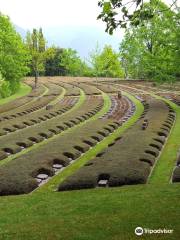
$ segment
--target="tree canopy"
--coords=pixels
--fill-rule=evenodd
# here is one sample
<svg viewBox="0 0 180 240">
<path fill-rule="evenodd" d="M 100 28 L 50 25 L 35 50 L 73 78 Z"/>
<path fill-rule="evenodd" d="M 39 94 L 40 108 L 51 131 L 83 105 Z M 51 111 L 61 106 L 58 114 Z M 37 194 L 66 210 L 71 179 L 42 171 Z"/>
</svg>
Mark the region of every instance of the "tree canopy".
<svg viewBox="0 0 180 240">
<path fill-rule="evenodd" d="M 61 64 L 62 54 L 64 49 L 54 46 L 50 46 L 52 47 L 47 48 L 45 55 L 45 73 L 43 73 L 47 76 L 56 76 L 65 75 L 65 68 L 64 66 L 60 66 Z"/>
<path fill-rule="evenodd" d="M 93 72 L 95 76 L 100 77 L 122 77 L 123 75 L 123 71 L 121 66 L 120 57 L 119 53 L 117 53 L 113 50 L 111 46 L 107 45 L 103 48 L 102 52 L 97 46 L 96 48 L 90 55 L 90 62 L 93 68 Z"/>
<path fill-rule="evenodd" d="M 61 63 L 60 61 L 59 66 L 63 66 L 65 70 L 66 74 L 67 75 L 76 76 L 80 76 L 81 74 L 81 65 L 82 63 L 80 58 L 77 53 L 77 51 L 70 48 L 63 50 L 61 58 Z"/>
<path fill-rule="evenodd" d="M 161 0 L 146 0 L 148 1 L 140 0 L 101 0 L 98 2 L 98 6 L 102 8 L 102 12 L 99 14 L 98 19 L 100 19 L 106 23 L 106 32 L 112 34 L 115 29 L 119 27 L 122 28 L 126 28 L 130 25 L 135 26 L 137 26 L 145 20 L 149 20 L 153 18 L 154 16 L 159 14 L 162 10 L 159 10 L 159 4 L 161 4 Z M 178 0 L 172 0 L 172 2 L 170 6 L 166 6 L 166 9 L 163 9 L 163 11 L 167 11 L 170 10 L 174 5 L 175 7 Z M 151 5 L 156 5 L 156 7 L 154 8 L 144 8 L 144 4 L 148 3 L 147 2 Z"/>
<path fill-rule="evenodd" d="M 39 32 L 37 29 L 33 29 L 33 31 L 32 33 L 28 31 L 26 37 L 26 45 L 29 51 L 29 54 L 31 58 L 30 65 L 31 71 L 32 73 L 35 77 L 35 88 L 37 85 L 39 73 L 44 72 L 44 68 L 45 54 L 44 55 L 46 48 L 46 41 L 43 35 L 42 29 L 40 27 Z"/>
<path fill-rule="evenodd" d="M 8 17 L 3 15 L 0 12 L 0 72 L 2 76 L 1 79 L 1 96 L 3 95 L 4 96 L 9 95 L 15 92 L 19 88 L 19 84 L 20 80 L 24 77 L 29 70 L 27 66 L 29 59 L 28 53 L 26 48 L 20 36 L 15 30 L 13 26 Z M 6 88 L 6 91 L 2 90 Z M 2 79 L 4 79 L 3 83 Z"/>
<path fill-rule="evenodd" d="M 138 78 L 152 79 L 160 81 L 171 81 L 176 80 L 176 77 L 180 76 L 179 63 L 180 54 L 179 49 L 179 40 L 180 24 L 179 13 L 174 13 L 176 12 L 170 10 L 166 12 L 167 7 L 163 2 L 159 3 L 158 7 L 159 11 L 159 14 L 154 16 L 151 20 L 145 21 L 137 26 L 130 26 L 126 31 L 125 36 L 120 46 L 120 53 L 124 62 L 123 66 L 125 67 L 126 74 L 131 77 Z M 145 11 L 149 9 L 157 8 L 157 6 L 154 1 L 154 3 L 146 3 L 143 7 Z"/>
</svg>

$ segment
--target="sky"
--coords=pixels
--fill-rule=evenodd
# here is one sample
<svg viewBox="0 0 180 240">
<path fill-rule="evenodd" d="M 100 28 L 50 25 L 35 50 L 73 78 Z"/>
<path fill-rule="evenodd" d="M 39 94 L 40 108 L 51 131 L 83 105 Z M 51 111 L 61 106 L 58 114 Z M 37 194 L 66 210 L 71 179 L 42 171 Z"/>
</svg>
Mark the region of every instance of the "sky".
<svg viewBox="0 0 180 240">
<path fill-rule="evenodd" d="M 42 27 L 48 46 L 52 45 L 52 44 L 66 48 L 70 47 L 77 50 L 82 58 L 87 58 L 90 52 L 96 45 L 98 43 L 102 49 L 105 44 L 110 44 L 116 51 L 119 47 L 119 43 L 122 35 L 121 31 L 117 31 L 112 37 L 105 33 L 105 24 L 101 21 L 97 21 L 97 17 L 101 10 L 98 6 L 98 0 L 0 0 L 0 10 L 3 14 L 8 15 L 13 23 L 17 26 L 24 29 L 24 32 L 33 28 L 37 28 Z"/>
<path fill-rule="evenodd" d="M 0 11 L 4 14 L 10 16 L 12 22 L 23 28 L 28 29 L 35 27 L 41 27 L 46 28 L 58 26 L 69 26 L 67 25 L 76 26 L 94 26 L 105 27 L 105 24 L 100 21 L 96 20 L 97 16 L 100 11 L 99 7 L 97 6 L 98 0 L 38 0 L 0 0 Z M 170 3 L 174 0 L 163 0 L 166 2 Z"/>
<path fill-rule="evenodd" d="M 70 47 L 76 50 L 83 59 L 88 58 L 89 54 L 96 45 L 98 43 L 101 49 L 106 45 L 111 45 L 117 52 L 125 31 L 121 29 L 116 30 L 112 37 L 105 32 L 106 24 L 96 18 L 102 9 L 98 7 L 98 0 L 0 0 L 0 12 L 10 17 L 11 21 L 14 24 L 19 27 L 20 34 L 24 37 L 27 30 L 31 30 L 34 28 L 38 28 L 42 27 L 48 46 L 52 45 L 52 44 L 66 48 Z M 167 3 L 171 3 L 175 0 L 163 0 Z"/>
<path fill-rule="evenodd" d="M 102 26 L 101 22 L 96 20 L 99 10 L 97 4 L 99 0 L 67 0 L 69 1 L 61 0 L 17 0 L 0 0 L 0 11 L 4 14 L 9 15 L 12 21 L 19 26 L 27 29 L 35 27 L 45 27 L 64 26 L 68 25 L 75 26 L 92 26 L 97 24 Z"/>
</svg>

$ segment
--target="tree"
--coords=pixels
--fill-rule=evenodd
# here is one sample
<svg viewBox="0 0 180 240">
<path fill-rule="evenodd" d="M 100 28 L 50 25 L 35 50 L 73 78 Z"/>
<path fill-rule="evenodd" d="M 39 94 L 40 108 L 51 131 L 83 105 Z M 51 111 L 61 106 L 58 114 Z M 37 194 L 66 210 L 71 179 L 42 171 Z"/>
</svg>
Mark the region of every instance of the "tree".
<svg viewBox="0 0 180 240">
<path fill-rule="evenodd" d="M 173 70 L 175 74 L 176 77 L 180 79 L 180 66 L 179 68 L 180 64 L 180 10 L 175 16 L 175 29 L 174 40 L 175 38 L 174 42 L 175 44 L 174 53 L 173 57 L 174 56 L 173 60 L 174 60 L 172 64 L 174 68 Z"/>
<path fill-rule="evenodd" d="M 65 69 L 65 75 L 78 76 L 82 76 L 83 74 L 83 64 L 80 58 L 77 53 L 77 51 L 70 48 L 66 49 L 64 49 L 62 55 L 61 60 L 59 64 L 59 67 L 64 67 Z"/>
<path fill-rule="evenodd" d="M 57 47 L 53 46 L 47 49 L 45 55 L 46 53 L 45 70 L 45 75 L 48 76 L 56 76 L 65 75 L 65 72 L 66 70 L 64 66 L 61 66 L 61 61 L 64 49 Z"/>
<path fill-rule="evenodd" d="M 30 56 L 31 56 L 31 61 L 30 63 L 31 71 L 35 77 L 35 88 L 37 87 L 38 79 L 40 73 L 44 71 L 45 53 L 46 47 L 46 43 L 45 39 L 43 35 L 42 29 L 40 27 L 39 32 L 37 29 L 33 29 L 33 33 L 27 32 L 26 39 L 26 44 L 28 48 Z"/>
<path fill-rule="evenodd" d="M 9 81 L 5 81 L 5 80 L 2 75 L 0 71 L 0 98 L 10 97 L 9 96 L 11 95 L 11 91 L 9 86 L 9 84 L 10 86 Z"/>
<path fill-rule="evenodd" d="M 40 53 L 41 53 L 45 52 L 46 48 L 46 43 L 42 30 L 42 28 L 39 29 L 38 39 L 36 39 L 36 44 L 38 44 L 38 48 L 40 49 L 38 49 Z"/>
<path fill-rule="evenodd" d="M 20 36 L 15 30 L 8 17 L 3 15 L 0 12 L 0 71 L 4 80 L 3 84 L 1 85 L 1 89 L 3 86 L 3 89 L 8 89 L 7 92 L 8 95 L 15 93 L 18 89 L 20 85 L 20 81 L 26 74 L 29 70 L 27 66 L 29 58 L 27 50 Z"/>
<path fill-rule="evenodd" d="M 130 23 L 132 26 L 137 26 L 145 20 L 149 20 L 160 13 L 160 11 L 155 8 L 151 8 L 145 9 L 143 5 L 147 2 L 151 3 L 155 3 L 158 8 L 158 3 L 162 1 L 158 0 L 146 0 L 148 1 L 140 0 L 108 0 L 110 1 L 105 0 L 101 0 L 98 2 L 98 6 L 102 7 L 102 12 L 99 14 L 98 19 L 100 19 L 106 23 L 106 32 L 109 32 L 111 35 L 115 29 L 119 27 L 124 28 L 128 27 Z M 172 0 L 172 1 L 171 5 L 166 7 L 167 8 L 162 11 L 167 11 L 171 9 L 172 7 L 176 6 L 176 4 L 178 0 Z"/>
<path fill-rule="evenodd" d="M 167 7 L 164 3 L 159 2 L 158 6 L 159 14 L 154 16 L 151 20 L 145 21 L 141 24 L 137 26 L 130 26 L 126 31 L 125 37 L 121 44 L 120 49 L 121 56 L 125 60 L 126 64 L 126 68 L 129 76 L 136 78 L 141 78 L 152 79 L 162 81 L 174 81 L 179 67 L 174 63 L 178 60 L 174 57 L 179 55 L 178 51 L 179 47 L 178 47 L 179 22 L 177 14 L 173 11 L 166 11 Z M 143 7 L 145 11 L 149 9 L 158 8 L 155 2 L 150 4 L 146 3 Z"/>
<path fill-rule="evenodd" d="M 90 62 L 93 68 L 94 74 L 97 77 L 122 77 L 123 75 L 123 71 L 121 65 L 120 59 L 120 55 L 113 50 L 111 46 L 106 45 L 102 51 L 101 52 L 97 46 L 95 50 L 90 55 Z"/>
<path fill-rule="evenodd" d="M 92 77 L 93 75 L 93 71 L 91 67 L 84 61 L 81 61 L 81 75 L 79 76 Z"/>
</svg>

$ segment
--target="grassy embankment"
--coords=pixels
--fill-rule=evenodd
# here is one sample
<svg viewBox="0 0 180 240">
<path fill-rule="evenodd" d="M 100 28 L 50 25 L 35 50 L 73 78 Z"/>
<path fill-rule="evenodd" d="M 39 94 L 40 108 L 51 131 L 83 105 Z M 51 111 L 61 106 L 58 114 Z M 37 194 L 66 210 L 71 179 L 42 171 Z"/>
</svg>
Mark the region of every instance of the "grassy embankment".
<svg viewBox="0 0 180 240">
<path fill-rule="evenodd" d="M 50 141 L 51 141 L 55 138 L 59 136 L 59 134 L 58 134 L 51 138 L 46 140 L 47 141 L 40 142 L 26 149 L 25 149 L 22 151 L 15 154 L 11 155 L 8 157 L 0 161 L 0 166 L 1 166 L 5 164 L 6 164 L 16 158 L 36 149 L 41 146 L 46 144 Z M 72 108 L 68 111 L 61 115 L 66 115 L 66 114 L 71 112 L 72 111 L 73 111 L 80 107 L 83 102 L 84 102 L 86 97 L 83 91 L 81 89 L 80 93 L 81 92 L 78 102 L 75 104 L 73 108 Z M 62 91 L 61 96 L 62 99 L 65 93 L 65 91 Z M 58 96 L 58 101 L 60 98 L 60 96 Z M 69 131 L 68 129 L 67 131 L 65 131 L 65 134 L 68 130 Z M 64 134 L 64 133 L 60 133 L 60 134 Z"/>
<path fill-rule="evenodd" d="M 18 89 L 17 93 L 14 94 L 9 97 L 5 98 L 1 99 L 3 98 L 0 98 L 0 105 L 2 105 L 9 102 L 24 96 L 28 94 L 29 92 L 30 94 L 31 88 L 31 87 L 23 83 L 22 83 L 19 90 Z"/>
<path fill-rule="evenodd" d="M 135 123 L 142 113 L 144 108 L 142 104 L 135 98 L 129 94 L 128 94 L 124 92 L 123 94 L 129 97 L 136 105 L 136 111 L 134 115 L 125 123 L 114 132 L 107 137 L 99 143 L 94 147 L 88 151 L 82 156 L 72 164 L 65 168 L 63 172 L 62 172 L 58 175 L 54 177 L 46 184 L 37 190 L 38 191 L 45 191 L 50 190 L 50 191 L 54 190 L 59 183 L 60 183 L 78 169 L 91 159 L 95 158 L 95 156 L 109 146 L 107 145 L 111 143 L 116 139 L 116 138 L 122 135 L 125 130 L 126 130 Z M 108 111 L 109 108 L 111 103 L 108 95 L 107 95 L 103 93 L 104 102 L 104 106 L 103 109 L 92 118 L 91 118 L 87 121 L 91 121 L 95 120 L 101 116 Z"/>
<path fill-rule="evenodd" d="M 176 113 L 176 119 L 173 127 L 169 136 L 166 144 L 157 162 L 150 178 L 149 179 L 149 183 L 168 183 L 171 179 L 171 175 L 175 166 L 176 161 L 177 159 L 177 155 L 180 149 L 180 107 L 168 100 L 155 96 L 158 98 L 163 100 L 169 104 L 174 110 Z"/>
<path fill-rule="evenodd" d="M 171 101 L 157 95 L 152 92 L 148 92 L 144 90 L 140 89 L 137 90 L 139 90 L 143 93 L 148 94 L 148 93 L 153 97 L 160 100 L 165 102 L 172 107 L 176 114 L 176 119 L 172 129 L 164 147 L 162 152 L 156 162 L 149 177 L 148 183 L 162 184 L 166 184 L 170 182 L 171 181 L 172 173 L 176 163 L 178 152 L 179 154 L 180 146 L 180 107 Z M 133 87 L 132 87 L 128 87 L 135 90 L 137 89 Z"/>
</svg>

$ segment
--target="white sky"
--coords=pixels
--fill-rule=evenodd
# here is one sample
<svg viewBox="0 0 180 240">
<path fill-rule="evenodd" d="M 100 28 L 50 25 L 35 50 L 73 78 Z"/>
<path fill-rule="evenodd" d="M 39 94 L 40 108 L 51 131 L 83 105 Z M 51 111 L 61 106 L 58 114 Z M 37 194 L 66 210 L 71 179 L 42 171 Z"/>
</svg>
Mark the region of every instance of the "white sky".
<svg viewBox="0 0 180 240">
<path fill-rule="evenodd" d="M 75 26 L 97 25 L 97 20 L 96 20 L 99 10 L 97 4 L 99 0 L 66 0 L 68 1 L 62 0 L 0 0 L 0 11 L 4 14 L 8 15 L 14 23 L 24 28 L 41 27 L 64 26 L 68 25 Z"/>
<path fill-rule="evenodd" d="M 42 28 L 57 26 L 65 26 L 69 25 L 74 26 L 90 26 L 99 25 L 103 27 L 106 26 L 100 21 L 96 20 L 99 11 L 100 11 L 97 5 L 98 1 L 99 0 L 40 0 L 0 0 L 0 12 L 9 16 L 10 16 L 12 22 L 23 28 L 44 27 Z M 173 0 L 163 0 L 166 2 L 172 3 Z"/>
</svg>

